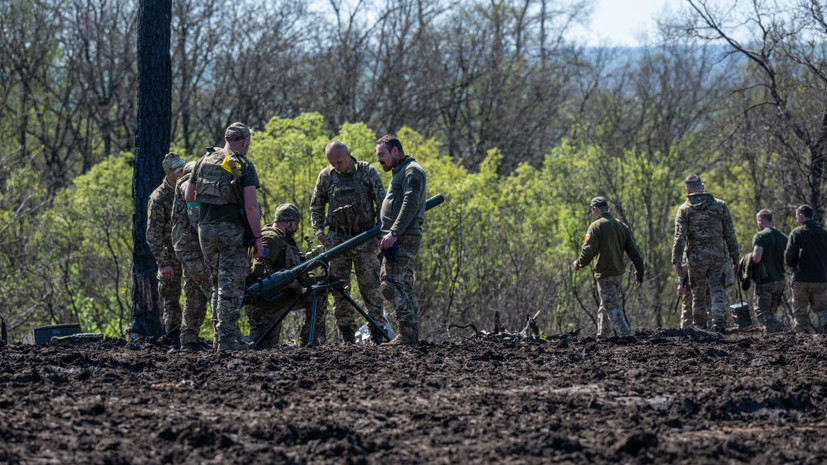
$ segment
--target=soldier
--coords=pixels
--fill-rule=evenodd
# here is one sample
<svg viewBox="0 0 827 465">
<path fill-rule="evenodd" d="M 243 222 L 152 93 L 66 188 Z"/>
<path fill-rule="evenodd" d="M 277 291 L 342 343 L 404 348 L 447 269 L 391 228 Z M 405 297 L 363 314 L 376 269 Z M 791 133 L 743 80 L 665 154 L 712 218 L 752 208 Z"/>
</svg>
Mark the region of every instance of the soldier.
<svg viewBox="0 0 827 465">
<path fill-rule="evenodd" d="M 761 209 L 756 215 L 756 221 L 759 231 L 753 238 L 753 249 L 752 260 L 759 268 L 758 279 L 755 283 L 754 293 L 756 302 L 755 312 L 756 318 L 763 326 L 766 333 L 773 333 L 787 329 L 774 315 L 780 303 L 783 294 L 785 281 L 784 260 L 784 252 L 787 242 L 787 237 L 782 233 L 774 228 L 772 212 L 766 209 Z"/>
<path fill-rule="evenodd" d="M 380 291 L 394 312 L 398 323 L 397 336 L 387 345 L 413 345 L 419 342 L 419 307 L 413 285 L 414 277 L 414 261 L 421 245 L 426 199 L 426 176 L 424 171 L 414 158 L 405 154 L 401 142 L 394 135 L 386 135 L 376 141 L 376 152 L 378 160 L 384 171 L 393 171 L 389 188 L 381 206 L 380 216 L 384 235 L 379 243 L 384 255 L 382 262 L 380 276 Z"/>
<path fill-rule="evenodd" d="M 698 175 L 690 175 L 684 180 L 688 198 L 678 209 L 675 222 L 675 234 L 673 244 L 672 261 L 679 276 L 683 276 L 685 272 L 681 263 L 681 257 L 685 246 L 689 268 L 689 284 L 692 297 L 692 306 L 694 315 L 706 315 L 706 294 L 708 285 L 711 298 L 712 330 L 723 334 L 726 324 L 726 313 L 724 291 L 727 279 L 727 251 L 729 255 L 729 265 L 735 270 L 739 257 L 738 245 L 732 221 L 726 203 L 705 192 L 703 183 Z"/>
<path fill-rule="evenodd" d="M 197 201 L 189 204 L 185 201 L 185 193 L 195 162 L 191 161 L 185 165 L 183 176 L 176 185 L 173 203 L 172 216 L 172 241 L 174 250 L 183 270 L 185 303 L 183 313 L 181 331 L 181 349 L 196 351 L 202 349 L 197 338 L 206 313 L 206 305 L 211 296 L 210 271 L 205 264 L 198 237 L 197 227 L 200 210 Z"/>
<path fill-rule="evenodd" d="M 200 210 L 198 234 L 205 261 L 210 271 L 210 280 L 212 288 L 211 303 L 215 319 L 215 340 L 218 350 L 244 350 L 249 346 L 241 341 L 241 334 L 237 323 L 245 289 L 245 279 L 250 266 L 246 250 L 249 244 L 245 244 L 245 228 L 249 228 L 254 249 L 253 256 L 258 259 L 262 253 L 262 243 L 259 208 L 256 193 L 259 183 L 254 165 L 245 156 L 249 149 L 253 132 L 245 125 L 237 122 L 230 125 L 225 132 L 225 144 L 223 148 L 213 147 L 199 160 L 194 168 L 185 193 L 187 203 L 198 202 Z"/>
<path fill-rule="evenodd" d="M 590 203 L 590 210 L 595 221 L 589 226 L 580 255 L 572 264 L 575 270 L 585 267 L 595 257 L 594 274 L 596 279 L 601 302 L 598 311 L 598 321 L 597 336 L 605 336 L 607 332 L 606 317 L 610 321 L 616 336 L 631 336 L 633 333 L 620 307 L 618 292 L 625 269 L 623 255 L 628 255 L 636 269 L 636 283 L 639 287 L 643 282 L 644 268 L 644 259 L 634 240 L 633 235 L 627 225 L 613 217 L 609 210 L 607 200 L 603 197 L 595 197 Z"/>
<path fill-rule="evenodd" d="M 320 242 L 329 249 L 377 225 L 378 215 L 385 193 L 379 173 L 370 163 L 356 160 L 342 141 L 332 141 L 326 146 L 325 153 L 330 165 L 321 171 L 316 182 L 311 201 L 311 220 L 314 231 Z M 375 251 L 375 243 L 369 241 L 330 261 L 330 274 L 346 283 L 346 290 L 350 289 L 350 272 L 354 268 L 362 299 L 369 315 L 382 326 L 385 321 L 382 310 L 382 298 L 379 291 L 379 276 L 380 264 Z M 336 322 L 345 344 L 355 344 L 356 310 L 339 294 L 335 292 L 333 310 Z M 382 335 L 371 327 L 371 340 L 377 344 L 382 342 Z M 325 226 L 330 227 L 325 235 Z"/>
<path fill-rule="evenodd" d="M 298 231 L 301 218 L 299 210 L 294 204 L 283 204 L 277 208 L 273 224 L 262 229 L 262 237 L 264 252 L 261 257 L 253 259 L 249 281 L 265 278 L 280 270 L 295 267 L 301 260 L 299 249 L 294 239 L 294 233 Z M 297 293 L 302 292 L 302 287 L 297 281 L 293 281 L 282 296 L 272 301 L 264 300 L 255 304 L 247 304 L 246 310 L 250 326 L 250 339 L 254 342 L 258 341 L 271 324 L 292 301 Z M 318 296 L 314 328 L 314 345 L 324 343 L 326 339 L 325 320 L 327 305 L 326 294 Z M 308 293 L 305 298 L 299 302 L 299 307 L 305 307 L 305 320 L 300 333 L 300 345 L 304 346 L 308 343 L 312 305 L 312 298 Z M 258 348 L 272 348 L 278 344 L 282 325 L 280 323 L 259 343 Z"/>
<path fill-rule="evenodd" d="M 162 163 L 165 173 L 165 178 L 159 186 L 151 195 L 148 202 L 148 217 L 146 239 L 158 267 L 158 288 L 163 304 L 163 312 L 162 321 L 164 329 L 171 342 L 172 349 L 180 349 L 181 311 L 180 302 L 182 270 L 181 265 L 174 252 L 171 233 L 172 229 L 171 213 L 176 182 L 182 177 L 185 163 L 183 159 L 173 153 L 168 153 Z"/>
<path fill-rule="evenodd" d="M 812 311 L 817 314 L 821 331 L 825 329 L 827 322 L 827 232 L 813 218 L 814 210 L 808 205 L 802 205 L 796 209 L 796 222 L 800 225 L 791 232 L 784 252 L 786 265 L 793 268 L 793 328 L 794 332 L 812 333 L 813 329 L 807 311 L 808 302 L 812 307 Z"/>
</svg>

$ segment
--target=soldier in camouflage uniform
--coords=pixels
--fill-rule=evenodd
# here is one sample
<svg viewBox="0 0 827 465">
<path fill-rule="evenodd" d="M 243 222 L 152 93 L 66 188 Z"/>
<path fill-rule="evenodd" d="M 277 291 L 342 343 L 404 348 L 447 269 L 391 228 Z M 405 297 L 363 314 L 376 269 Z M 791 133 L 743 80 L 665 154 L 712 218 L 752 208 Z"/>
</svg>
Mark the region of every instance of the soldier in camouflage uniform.
<svg viewBox="0 0 827 465">
<path fill-rule="evenodd" d="M 786 330 L 785 326 L 775 316 L 783 295 L 785 285 L 784 252 L 787 242 L 787 237 L 782 233 L 774 228 L 772 212 L 766 209 L 761 209 L 756 216 L 756 222 L 759 228 L 753 239 L 753 247 L 752 260 L 760 270 L 754 288 L 754 294 L 756 303 L 755 310 L 756 319 L 763 325 L 765 333 L 772 333 Z"/>
<path fill-rule="evenodd" d="M 796 209 L 796 222 L 800 225 L 790 233 L 784 254 L 786 264 L 793 269 L 793 331 L 803 333 L 814 333 L 807 309 L 809 303 L 818 317 L 819 323 L 819 332 L 823 332 L 827 327 L 827 232 L 813 219 L 814 209 L 808 205 L 802 205 Z"/>
<path fill-rule="evenodd" d="M 165 332 L 170 338 L 172 347 L 176 349 L 180 347 L 181 313 L 180 301 L 182 272 L 181 265 L 174 252 L 171 233 L 172 229 L 172 219 L 171 215 L 176 182 L 182 177 L 185 163 L 183 159 L 173 153 L 168 153 L 162 162 L 165 173 L 165 177 L 160 186 L 153 191 L 148 202 L 148 217 L 146 239 L 158 267 L 158 288 L 163 304 L 163 312 L 162 321 Z"/>
<path fill-rule="evenodd" d="M 617 336 L 631 336 L 633 333 L 620 307 L 619 291 L 625 269 L 624 262 L 624 254 L 628 255 L 636 268 L 636 282 L 639 287 L 642 283 L 645 269 L 643 257 L 628 226 L 615 218 L 609 211 L 607 200 L 603 197 L 595 197 L 590 203 L 590 210 L 595 220 L 588 228 L 580 255 L 572 264 L 575 270 L 586 267 L 593 258 L 595 259 L 594 271 L 601 302 L 598 311 L 597 336 L 607 336 L 608 330 L 605 319 L 610 322 L 614 331 Z"/>
<path fill-rule="evenodd" d="M 198 225 L 198 235 L 205 261 L 210 271 L 212 289 L 211 306 L 214 312 L 216 344 L 219 351 L 230 350 L 243 350 L 249 347 L 241 338 L 238 321 L 245 288 L 245 279 L 250 266 L 245 239 L 245 220 L 254 238 L 254 258 L 260 258 L 262 253 L 262 243 L 259 206 L 256 193 L 259 183 L 254 164 L 245 157 L 249 149 L 253 132 L 243 123 L 233 123 L 225 130 L 225 144 L 223 148 L 213 147 L 196 163 L 185 193 L 187 203 L 198 202 L 200 210 Z"/>
<path fill-rule="evenodd" d="M 294 233 L 298 230 L 301 219 L 299 209 L 291 204 L 283 204 L 277 208 L 273 224 L 262 229 L 264 253 L 260 258 L 253 258 L 251 271 L 247 284 L 251 284 L 256 280 L 268 277 L 278 271 L 294 267 L 300 263 L 301 258 L 298 246 L 294 239 Z M 266 300 L 245 306 L 250 326 L 250 339 L 254 342 L 258 341 L 270 325 L 294 299 L 297 294 L 303 292 L 300 282 L 293 281 L 282 296 L 272 301 Z M 314 328 L 314 344 L 323 344 L 326 340 L 325 320 L 327 305 L 327 295 L 320 295 L 317 299 L 317 305 Z M 300 345 L 304 346 L 308 343 L 312 306 L 312 296 L 307 292 L 304 298 L 298 302 L 295 308 L 305 308 L 305 321 L 300 332 Z M 259 344 L 257 348 L 272 348 L 278 344 L 282 326 L 280 322 Z"/>
<path fill-rule="evenodd" d="M 384 170 L 393 172 L 390 184 L 380 210 L 381 228 L 384 235 L 379 243 L 384 255 L 382 262 L 380 276 L 380 291 L 395 314 L 398 324 L 397 337 L 387 345 L 413 345 L 418 343 L 420 323 L 419 316 L 419 307 L 414 288 L 414 260 L 421 246 L 427 189 L 425 172 L 412 156 L 405 155 L 401 142 L 394 135 L 385 135 L 376 142 L 376 152 L 378 160 Z"/>
<path fill-rule="evenodd" d="M 689 284 L 692 295 L 692 306 L 694 314 L 706 314 L 706 293 L 708 285 L 711 298 L 712 329 L 723 334 L 726 324 L 726 307 L 724 292 L 727 278 L 725 266 L 736 267 L 739 259 L 738 245 L 731 217 L 724 202 L 705 192 L 703 183 L 697 175 L 689 175 L 684 182 L 688 195 L 686 202 L 679 207 L 676 215 L 672 257 L 672 261 L 679 276 L 686 274 L 681 263 L 681 258 L 685 247 L 689 266 Z"/>
<path fill-rule="evenodd" d="M 183 269 L 185 303 L 183 313 L 181 329 L 181 348 L 187 350 L 199 350 L 198 335 L 206 313 L 206 305 L 211 295 L 210 272 L 205 263 L 199 242 L 197 227 L 200 211 L 197 201 L 189 204 L 185 201 L 185 193 L 195 162 L 190 162 L 185 165 L 184 175 L 176 185 L 172 213 L 172 237 L 173 247 Z"/>
<path fill-rule="evenodd" d="M 321 171 L 316 182 L 310 206 L 312 226 L 316 235 L 324 246 L 329 249 L 375 226 L 378 221 L 378 215 L 385 193 L 379 173 L 370 163 L 356 160 L 342 141 L 332 141 L 326 146 L 325 153 L 330 165 Z M 379 276 L 380 264 L 376 254 L 376 242 L 369 241 L 330 261 L 330 274 L 346 283 L 345 291 L 350 291 L 350 272 L 354 268 L 362 299 L 368 313 L 378 324 L 383 325 L 385 321 L 382 310 L 382 300 L 379 290 Z M 356 311 L 339 293 L 334 293 L 334 315 L 344 343 L 351 344 L 355 343 Z M 371 338 L 374 343 L 382 343 L 382 335 L 371 327 Z M 325 226 L 330 227 L 325 234 Z"/>
</svg>

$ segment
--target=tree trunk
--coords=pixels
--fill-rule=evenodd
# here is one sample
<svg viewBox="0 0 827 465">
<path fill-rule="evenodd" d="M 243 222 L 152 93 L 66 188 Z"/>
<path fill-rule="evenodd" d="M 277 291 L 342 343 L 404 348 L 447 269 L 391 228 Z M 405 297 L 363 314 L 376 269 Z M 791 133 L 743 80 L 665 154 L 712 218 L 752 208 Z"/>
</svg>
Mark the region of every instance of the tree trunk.
<svg viewBox="0 0 827 465">
<path fill-rule="evenodd" d="M 157 268 L 155 260 L 146 242 L 147 210 L 148 199 L 152 192 L 163 180 L 162 160 L 170 145 L 171 117 L 171 77 L 170 34 L 171 0 L 141 0 L 139 7 L 139 22 L 137 54 L 138 64 L 138 115 L 132 188 L 134 208 L 133 223 L 133 320 L 138 325 L 133 327 L 140 336 L 159 336 L 162 332 L 161 318 L 162 306 L 157 287 Z"/>
</svg>

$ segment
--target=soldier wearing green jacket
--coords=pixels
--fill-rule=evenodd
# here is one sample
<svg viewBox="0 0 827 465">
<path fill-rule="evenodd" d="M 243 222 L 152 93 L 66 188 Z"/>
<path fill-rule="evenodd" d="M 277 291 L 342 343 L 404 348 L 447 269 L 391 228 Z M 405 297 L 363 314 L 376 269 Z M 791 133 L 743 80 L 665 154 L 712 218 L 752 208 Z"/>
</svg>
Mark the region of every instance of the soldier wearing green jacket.
<svg viewBox="0 0 827 465">
<path fill-rule="evenodd" d="M 827 232 L 813 218 L 814 209 L 808 205 L 802 205 L 796 209 L 796 220 L 799 226 L 790 233 L 784 254 L 786 264 L 793 269 L 793 328 L 794 332 L 812 333 L 813 329 L 807 311 L 808 304 L 812 305 L 812 310 L 817 314 L 820 328 L 824 329 L 827 324 Z"/>
<path fill-rule="evenodd" d="M 603 197 L 595 197 L 590 204 L 590 210 L 595 221 L 588 228 L 579 258 L 572 263 L 575 270 L 585 267 L 594 259 L 594 275 L 596 279 L 601 302 L 598 312 L 598 336 L 605 336 L 607 332 L 605 321 L 606 317 L 610 321 L 617 336 L 628 336 L 634 334 L 620 308 L 618 292 L 625 269 L 624 254 L 629 256 L 636 268 L 636 282 L 639 287 L 642 283 L 644 272 L 644 260 L 628 226 L 614 217 L 609 211 L 607 200 Z"/>
</svg>

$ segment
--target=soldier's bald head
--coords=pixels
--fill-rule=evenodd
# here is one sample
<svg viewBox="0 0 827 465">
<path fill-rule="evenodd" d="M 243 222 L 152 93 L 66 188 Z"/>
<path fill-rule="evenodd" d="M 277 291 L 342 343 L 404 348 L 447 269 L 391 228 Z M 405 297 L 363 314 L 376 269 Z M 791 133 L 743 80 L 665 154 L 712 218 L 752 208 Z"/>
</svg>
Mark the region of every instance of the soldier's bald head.
<svg viewBox="0 0 827 465">
<path fill-rule="evenodd" d="M 344 142 L 337 140 L 333 140 L 325 147 L 325 153 L 328 157 L 332 154 L 346 154 L 350 151 Z"/>
</svg>

